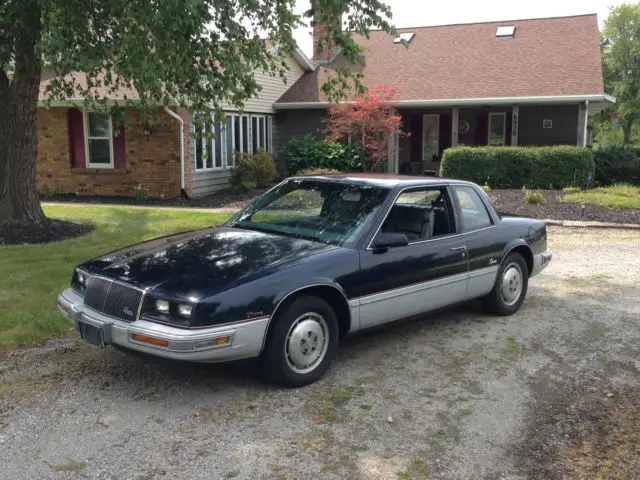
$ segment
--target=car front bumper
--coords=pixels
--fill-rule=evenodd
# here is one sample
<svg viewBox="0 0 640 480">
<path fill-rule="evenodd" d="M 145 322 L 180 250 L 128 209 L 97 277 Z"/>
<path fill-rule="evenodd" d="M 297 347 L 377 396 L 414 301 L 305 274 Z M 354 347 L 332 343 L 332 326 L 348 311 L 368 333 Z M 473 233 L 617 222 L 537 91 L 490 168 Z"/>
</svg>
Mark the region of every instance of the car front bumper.
<svg viewBox="0 0 640 480">
<path fill-rule="evenodd" d="M 530 277 L 534 276 L 540 273 L 543 269 L 547 267 L 552 259 L 552 250 L 548 250 L 542 253 L 534 255 L 533 268 Z"/>
<path fill-rule="evenodd" d="M 177 328 L 143 320 L 139 320 L 129 323 L 108 316 L 86 307 L 81 296 L 71 289 L 67 289 L 58 296 L 58 310 L 79 329 L 79 325 L 89 324 L 101 331 L 104 344 L 110 344 L 148 354 L 176 360 L 210 363 L 244 359 L 258 356 L 262 348 L 269 322 L 269 316 L 229 325 L 217 326 L 208 328 L 188 329 Z M 154 339 L 166 346 L 153 345 L 135 340 L 144 337 Z"/>
</svg>

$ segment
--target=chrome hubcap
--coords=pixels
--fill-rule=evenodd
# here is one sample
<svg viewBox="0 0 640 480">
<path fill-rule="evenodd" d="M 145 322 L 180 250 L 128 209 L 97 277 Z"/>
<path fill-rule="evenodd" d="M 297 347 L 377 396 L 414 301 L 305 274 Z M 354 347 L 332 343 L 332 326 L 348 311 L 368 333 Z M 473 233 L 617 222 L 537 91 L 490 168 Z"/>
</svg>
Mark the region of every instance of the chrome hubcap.
<svg viewBox="0 0 640 480">
<path fill-rule="evenodd" d="M 313 371 L 322 361 L 327 353 L 329 341 L 329 333 L 327 323 L 323 316 L 314 312 L 309 312 L 302 315 L 295 320 L 291 326 L 288 332 L 285 344 L 285 354 L 287 362 L 290 368 L 297 373 L 303 374 Z"/>
<path fill-rule="evenodd" d="M 522 293 L 523 274 L 521 269 L 518 264 L 513 263 L 508 265 L 503 274 L 501 288 L 501 295 L 504 302 L 508 307 L 516 304 Z"/>
</svg>

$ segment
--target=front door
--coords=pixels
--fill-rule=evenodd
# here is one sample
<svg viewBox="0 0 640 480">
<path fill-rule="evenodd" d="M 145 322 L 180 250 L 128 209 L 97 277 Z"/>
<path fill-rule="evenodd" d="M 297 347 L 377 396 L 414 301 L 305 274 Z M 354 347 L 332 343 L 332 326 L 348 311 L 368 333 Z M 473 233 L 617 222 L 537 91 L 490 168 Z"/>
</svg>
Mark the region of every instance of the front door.
<svg viewBox="0 0 640 480">
<path fill-rule="evenodd" d="M 360 252 L 360 264 L 361 268 L 357 291 L 360 313 L 360 328 L 366 328 L 443 307 L 461 300 L 466 296 L 468 272 L 465 237 L 457 234 L 453 213 L 452 203 L 446 187 L 421 187 L 405 190 L 401 193 L 384 221 L 380 231 L 406 234 L 410 242 L 407 246 L 391 248 L 385 251 L 376 251 L 370 248 Z"/>
<path fill-rule="evenodd" d="M 422 159 L 425 170 L 428 170 L 436 161 L 439 155 L 439 118 L 440 118 L 438 114 L 429 114 L 427 115 L 423 115 L 422 155 Z"/>
</svg>

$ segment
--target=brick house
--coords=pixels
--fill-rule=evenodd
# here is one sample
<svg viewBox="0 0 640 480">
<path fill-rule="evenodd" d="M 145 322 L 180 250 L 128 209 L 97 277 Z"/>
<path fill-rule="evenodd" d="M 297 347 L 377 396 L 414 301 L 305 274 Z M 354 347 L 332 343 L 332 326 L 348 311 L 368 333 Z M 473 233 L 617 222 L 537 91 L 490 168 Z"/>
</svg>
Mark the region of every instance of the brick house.
<svg viewBox="0 0 640 480">
<path fill-rule="evenodd" d="M 398 147 L 389 156 L 389 172 L 436 175 L 443 150 L 454 145 L 585 145 L 589 144 L 588 118 L 616 100 L 604 92 L 597 15 L 578 16 L 399 29 L 399 39 L 377 30 L 367 38 L 356 36 L 356 41 L 364 47 L 365 67 L 357 66 L 367 85 L 384 85 L 401 88 L 398 105 L 408 136 L 395 140 Z M 299 50 L 287 60 L 289 71 L 286 82 L 265 72 L 255 72 L 263 90 L 246 104 L 243 113 L 227 109 L 224 124 L 207 125 L 215 131 L 215 140 L 207 142 L 205 132 L 194 132 L 189 111 L 169 107 L 158 112 L 164 122 L 151 130 L 142 125 L 136 109 L 126 109 L 127 126 L 114 136 L 112 120 L 104 113 L 87 111 L 76 106 L 82 99 L 38 109 L 38 180 L 40 187 L 56 193 L 133 196 L 141 184 L 150 197 L 178 198 L 203 196 L 228 188 L 235 151 L 252 152 L 260 147 L 275 153 L 295 136 L 313 133 L 320 137 L 329 104 L 320 87 L 346 62 L 338 50 L 329 46 L 319 51 L 317 41 L 325 35 L 323 24 L 314 25 L 314 58 L 310 60 Z M 136 92 L 128 91 L 127 98 L 135 98 Z M 43 93 L 49 78 L 40 84 Z M 408 49 L 398 39 L 408 41 Z"/>
<path fill-rule="evenodd" d="M 588 118 L 616 100 L 605 94 L 600 51 L 600 36 L 596 15 L 578 16 L 399 29 L 398 40 L 381 31 L 371 32 L 369 39 L 357 35 L 355 39 L 364 49 L 365 67 L 360 69 L 366 85 L 383 85 L 400 88 L 398 107 L 406 132 L 412 134 L 397 140 L 399 148 L 389 158 L 389 171 L 436 175 L 443 150 L 454 145 L 587 145 L 589 141 Z M 320 67 L 304 74 L 275 104 L 281 143 L 286 143 L 291 137 L 320 130 L 329 104 L 320 88 L 345 61 L 340 52 L 327 50 L 313 59 Z M 408 42 L 408 49 L 400 42 L 400 38 Z"/>
<path fill-rule="evenodd" d="M 275 152 L 278 134 L 273 105 L 278 98 L 305 73 L 317 67 L 300 50 L 286 59 L 289 69 L 286 80 L 270 76 L 267 72 L 257 71 L 255 75 L 262 88 L 258 96 L 248 101 L 242 113 L 232 108 L 226 108 L 224 125 L 212 123 L 204 127 L 215 130 L 215 139 L 207 140 L 206 132 L 196 132 L 189 111 L 172 107 L 157 110 L 159 124 L 149 127 L 142 122 L 138 110 L 134 108 L 125 109 L 125 125 L 114 133 L 114 123 L 107 113 L 83 109 L 81 98 L 72 98 L 65 102 L 52 103 L 46 107 L 44 101 L 45 88 L 52 79 L 44 75 L 41 85 L 41 102 L 38 112 L 38 160 L 37 177 L 39 188 L 54 193 L 75 193 L 79 195 L 134 196 L 139 185 L 153 198 L 172 198 L 204 196 L 229 187 L 229 180 L 234 161 L 234 151 L 253 152 L 259 148 Z M 121 91 L 112 101 L 116 102 L 125 98 L 136 99 L 136 91 Z M 84 74 L 77 71 L 74 75 L 80 84 L 86 81 Z"/>
</svg>

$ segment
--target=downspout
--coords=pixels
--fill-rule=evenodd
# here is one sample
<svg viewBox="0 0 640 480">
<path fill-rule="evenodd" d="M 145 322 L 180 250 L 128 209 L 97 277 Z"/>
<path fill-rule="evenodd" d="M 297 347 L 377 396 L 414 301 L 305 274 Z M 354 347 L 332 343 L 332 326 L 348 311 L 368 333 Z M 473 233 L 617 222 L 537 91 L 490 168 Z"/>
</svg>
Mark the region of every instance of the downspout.
<svg viewBox="0 0 640 480">
<path fill-rule="evenodd" d="M 185 188 L 185 157 L 184 134 L 184 121 L 182 117 L 167 107 L 165 107 L 165 111 L 172 117 L 178 121 L 180 125 L 180 155 L 181 177 L 181 192 L 187 199 L 188 197 Z"/>
<path fill-rule="evenodd" d="M 583 140 L 583 144 L 582 146 L 586 147 L 588 142 L 588 137 L 587 139 L 588 134 L 588 130 L 589 108 L 589 101 L 588 98 L 585 102 L 585 114 L 584 123 Z"/>
</svg>

